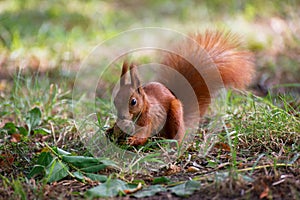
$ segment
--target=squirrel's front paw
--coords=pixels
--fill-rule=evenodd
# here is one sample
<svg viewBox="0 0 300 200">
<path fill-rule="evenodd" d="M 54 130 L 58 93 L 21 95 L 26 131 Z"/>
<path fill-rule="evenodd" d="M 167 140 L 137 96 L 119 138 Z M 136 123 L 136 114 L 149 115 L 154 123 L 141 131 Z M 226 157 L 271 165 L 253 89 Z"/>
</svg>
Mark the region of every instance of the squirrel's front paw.
<svg viewBox="0 0 300 200">
<path fill-rule="evenodd" d="M 127 144 L 133 146 L 143 145 L 147 142 L 147 138 L 142 138 L 134 136 L 130 136 L 132 137 L 127 138 Z"/>
<path fill-rule="evenodd" d="M 128 134 L 131 135 L 135 132 L 135 128 L 134 123 L 130 120 L 117 120 L 116 124 L 118 128 L 119 129 L 123 132 Z"/>
</svg>

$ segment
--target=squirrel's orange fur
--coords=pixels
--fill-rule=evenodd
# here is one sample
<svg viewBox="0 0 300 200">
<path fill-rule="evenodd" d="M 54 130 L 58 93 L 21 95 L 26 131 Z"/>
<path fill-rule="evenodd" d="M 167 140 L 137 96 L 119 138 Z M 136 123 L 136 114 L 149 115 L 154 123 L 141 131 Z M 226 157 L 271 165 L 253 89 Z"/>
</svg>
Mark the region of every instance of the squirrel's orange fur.
<svg viewBox="0 0 300 200">
<path fill-rule="evenodd" d="M 244 89 L 250 82 L 254 71 L 253 55 L 249 52 L 239 50 L 240 44 L 236 36 L 230 33 L 214 32 L 207 31 L 205 34 L 194 34 L 188 39 L 177 46 L 173 52 L 168 52 L 161 63 L 175 70 L 188 81 L 195 93 L 199 106 L 200 116 L 204 115 L 211 101 L 212 95 L 224 85 L 225 87 L 229 86 L 240 89 Z M 131 83 L 126 83 L 126 79 L 125 75 L 128 70 L 128 64 L 124 62 L 121 76 L 120 87 L 114 102 L 117 109 L 119 119 L 115 128 L 120 128 L 124 131 L 131 125 L 131 132 L 135 133 L 126 142 L 131 145 L 141 145 L 145 143 L 150 136 L 159 132 L 160 136 L 170 139 L 176 139 L 180 144 L 185 134 L 185 120 L 190 110 L 195 109 L 188 101 L 192 98 L 181 98 L 170 91 L 172 87 L 178 85 L 178 77 L 171 75 L 166 71 L 160 72 L 161 79 L 167 82 L 168 87 L 159 82 L 151 82 L 143 86 L 141 84 L 134 65 L 130 66 Z"/>
</svg>

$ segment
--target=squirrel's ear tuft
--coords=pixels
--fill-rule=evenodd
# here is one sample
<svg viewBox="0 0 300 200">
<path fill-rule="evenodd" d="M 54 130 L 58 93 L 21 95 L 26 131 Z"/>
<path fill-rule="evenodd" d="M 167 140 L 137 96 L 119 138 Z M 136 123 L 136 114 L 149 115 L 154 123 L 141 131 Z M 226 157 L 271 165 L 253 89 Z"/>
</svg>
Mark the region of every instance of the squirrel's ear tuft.
<svg viewBox="0 0 300 200">
<path fill-rule="evenodd" d="M 131 85 L 134 86 L 132 87 L 136 89 L 140 87 L 141 83 L 140 84 L 140 80 L 137 73 L 136 66 L 136 65 L 131 64 L 130 69 L 131 81 Z"/>
<path fill-rule="evenodd" d="M 126 74 L 128 70 L 128 65 L 127 61 L 124 61 L 123 63 L 122 70 L 120 78 L 120 86 L 122 86 L 126 84 Z"/>
</svg>

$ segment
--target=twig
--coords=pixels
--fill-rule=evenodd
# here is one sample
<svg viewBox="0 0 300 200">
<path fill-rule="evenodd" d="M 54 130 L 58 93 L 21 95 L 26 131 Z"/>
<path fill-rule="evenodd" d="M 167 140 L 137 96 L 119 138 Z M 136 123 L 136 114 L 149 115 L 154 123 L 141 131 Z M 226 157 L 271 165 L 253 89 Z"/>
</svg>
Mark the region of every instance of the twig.
<svg viewBox="0 0 300 200">
<path fill-rule="evenodd" d="M 291 167 L 295 165 L 292 164 L 279 163 L 275 165 L 266 165 L 251 167 L 240 169 L 236 170 L 239 172 L 248 171 L 254 170 L 253 171 L 257 169 L 268 168 L 277 166 L 275 167 Z"/>
</svg>

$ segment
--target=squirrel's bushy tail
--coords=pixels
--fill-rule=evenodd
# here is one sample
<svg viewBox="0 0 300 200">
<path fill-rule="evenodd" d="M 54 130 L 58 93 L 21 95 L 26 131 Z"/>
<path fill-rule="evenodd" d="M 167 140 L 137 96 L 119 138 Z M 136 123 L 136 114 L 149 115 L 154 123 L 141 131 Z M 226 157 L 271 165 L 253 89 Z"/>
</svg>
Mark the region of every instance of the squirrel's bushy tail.
<svg viewBox="0 0 300 200">
<path fill-rule="evenodd" d="M 168 70 L 160 71 L 161 80 L 164 80 L 164 84 L 172 90 L 175 88 L 175 94 L 183 103 L 185 114 L 188 114 L 190 111 L 195 110 L 195 105 L 192 101 L 191 95 L 180 82 L 180 76 L 187 80 L 197 98 L 197 99 L 201 117 L 205 112 L 211 101 L 211 99 L 218 90 L 225 87 L 233 87 L 239 89 L 243 89 L 249 84 L 254 73 L 254 60 L 253 55 L 251 52 L 240 50 L 241 44 L 237 36 L 229 32 L 225 33 L 214 31 L 208 31 L 203 34 L 194 34 L 178 45 L 165 55 L 162 63 L 179 73 L 172 73 Z"/>
</svg>

